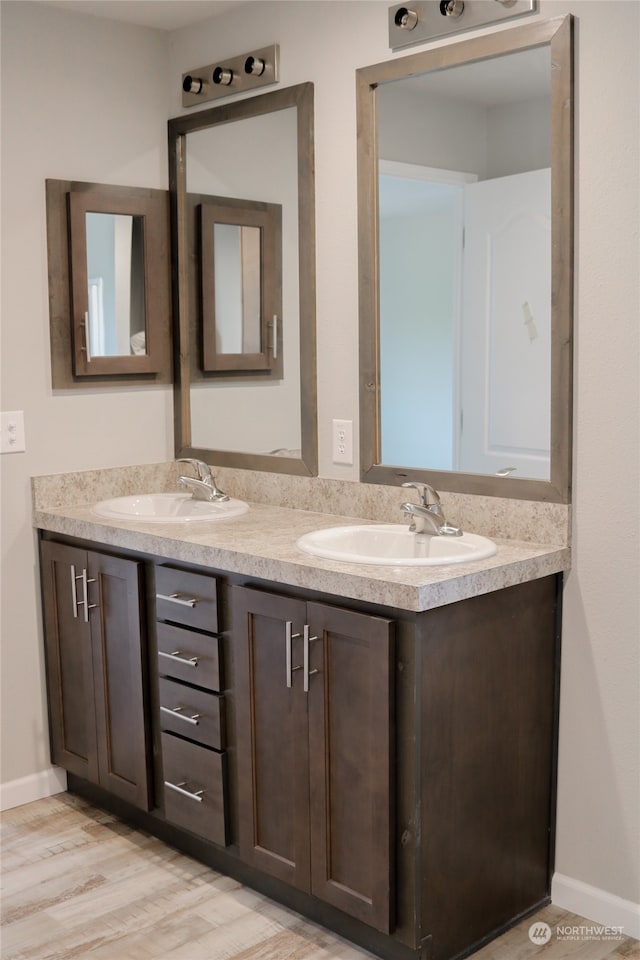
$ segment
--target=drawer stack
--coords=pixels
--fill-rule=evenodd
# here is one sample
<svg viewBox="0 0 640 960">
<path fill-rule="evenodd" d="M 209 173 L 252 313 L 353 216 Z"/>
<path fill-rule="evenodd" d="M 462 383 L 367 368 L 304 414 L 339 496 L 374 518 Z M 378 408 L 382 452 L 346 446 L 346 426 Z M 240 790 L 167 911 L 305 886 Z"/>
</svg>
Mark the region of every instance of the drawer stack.
<svg viewBox="0 0 640 960">
<path fill-rule="evenodd" d="M 227 845 L 225 726 L 221 643 L 219 635 L 217 585 L 215 577 L 176 569 L 168 566 L 158 566 L 155 570 L 159 704 L 163 774 L 164 810 L 167 820 L 217 844 Z"/>
</svg>

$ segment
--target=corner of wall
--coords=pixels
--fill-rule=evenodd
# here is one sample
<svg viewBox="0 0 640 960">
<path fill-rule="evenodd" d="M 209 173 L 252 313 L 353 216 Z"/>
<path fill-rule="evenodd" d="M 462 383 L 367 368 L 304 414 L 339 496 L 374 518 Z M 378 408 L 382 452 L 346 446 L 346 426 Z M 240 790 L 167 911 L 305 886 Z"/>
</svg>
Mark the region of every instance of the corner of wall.
<svg viewBox="0 0 640 960">
<path fill-rule="evenodd" d="M 555 872 L 552 882 L 552 903 L 557 906 L 590 920 L 596 925 L 613 929 L 620 928 L 625 937 L 640 939 L 640 905 L 616 896 L 578 880 Z M 602 931 L 592 931 L 593 935 L 597 932 L 599 936 L 603 936 Z M 588 928 L 585 928 L 584 936 L 588 936 Z"/>
</svg>

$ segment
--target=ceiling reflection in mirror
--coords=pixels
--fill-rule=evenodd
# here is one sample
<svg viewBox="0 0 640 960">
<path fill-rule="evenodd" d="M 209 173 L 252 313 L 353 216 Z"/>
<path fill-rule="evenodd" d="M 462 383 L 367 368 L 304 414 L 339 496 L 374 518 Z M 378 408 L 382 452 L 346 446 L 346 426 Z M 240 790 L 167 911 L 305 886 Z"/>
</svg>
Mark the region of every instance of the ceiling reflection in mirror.
<svg viewBox="0 0 640 960">
<path fill-rule="evenodd" d="M 249 377 L 201 380 L 190 384 L 192 442 L 195 447 L 259 454 L 286 451 L 290 456 L 299 457 L 301 449 L 298 241 L 297 108 L 291 107 L 268 115 L 246 118 L 189 134 L 187 142 L 186 174 L 187 194 L 191 196 L 239 199 L 280 206 L 282 217 L 282 379 L 261 378 L 258 372 Z M 225 225 L 232 235 L 225 238 L 225 245 L 215 244 L 218 257 L 226 260 L 225 270 L 219 262 L 224 282 L 216 283 L 216 331 L 224 335 L 219 352 L 242 353 L 252 336 L 250 323 L 243 332 L 243 317 L 256 309 L 256 291 L 249 278 L 251 271 L 250 254 L 246 248 L 242 263 L 239 256 L 242 237 L 239 226 Z M 251 245 L 251 234 L 244 239 L 245 248 Z M 253 342 L 255 346 L 256 333 L 254 325 Z"/>
<path fill-rule="evenodd" d="M 549 21 L 538 26 L 452 45 L 448 50 L 422 54 L 360 70 L 359 107 L 362 130 L 359 158 L 361 277 L 361 426 L 363 479 L 392 483 L 421 471 L 443 488 L 498 494 L 500 477 L 505 495 L 564 499 L 568 443 L 570 382 L 567 346 L 570 340 L 571 200 L 571 102 L 570 33 L 568 21 Z M 368 195 L 375 213 L 366 213 Z M 516 479 L 528 492 L 517 493 Z"/>
</svg>

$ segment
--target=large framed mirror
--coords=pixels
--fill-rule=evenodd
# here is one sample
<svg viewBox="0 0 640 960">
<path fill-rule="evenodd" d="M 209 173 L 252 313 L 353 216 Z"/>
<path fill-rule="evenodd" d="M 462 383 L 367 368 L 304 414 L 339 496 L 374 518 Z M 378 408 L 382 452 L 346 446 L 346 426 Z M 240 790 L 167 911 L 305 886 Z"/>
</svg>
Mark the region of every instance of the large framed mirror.
<svg viewBox="0 0 640 960">
<path fill-rule="evenodd" d="M 57 388 L 154 383 L 170 383 L 172 379 L 169 245 L 169 199 L 167 191 L 75 181 L 46 180 L 47 227 L 52 385 Z"/>
<path fill-rule="evenodd" d="M 360 402 L 361 480 L 398 485 L 410 476 L 446 491 L 556 502 L 570 501 L 571 453 L 573 263 L 573 131 L 572 20 L 566 17 L 503 30 L 361 69 L 357 72 L 360 307 Z"/>
<path fill-rule="evenodd" d="M 303 475 L 317 475 L 316 335 L 315 330 L 315 218 L 313 84 L 305 83 L 169 120 L 169 159 L 174 265 L 174 313 L 177 334 L 174 418 L 177 456 L 196 457 L 218 465 Z M 257 319 L 252 325 L 244 323 L 251 310 Z"/>
</svg>

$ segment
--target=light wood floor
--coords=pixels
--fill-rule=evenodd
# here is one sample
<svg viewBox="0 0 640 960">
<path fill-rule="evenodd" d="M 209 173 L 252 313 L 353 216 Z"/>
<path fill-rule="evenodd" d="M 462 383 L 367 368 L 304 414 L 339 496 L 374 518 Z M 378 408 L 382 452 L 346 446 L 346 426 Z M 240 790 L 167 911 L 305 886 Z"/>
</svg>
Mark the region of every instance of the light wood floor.
<svg viewBox="0 0 640 960">
<path fill-rule="evenodd" d="M 243 960 L 371 960 L 371 955 L 230 879 L 211 870 L 67 793 L 8 811 L 2 817 L 2 928 L 1 955 L 4 960 Z M 635 940 L 557 940 L 557 925 L 590 925 L 588 921 L 550 906 L 474 955 L 474 960 L 612 960 L 640 958 L 640 944 Z M 554 932 L 545 947 L 532 944 L 527 933 L 534 919 L 548 923 Z"/>
</svg>

